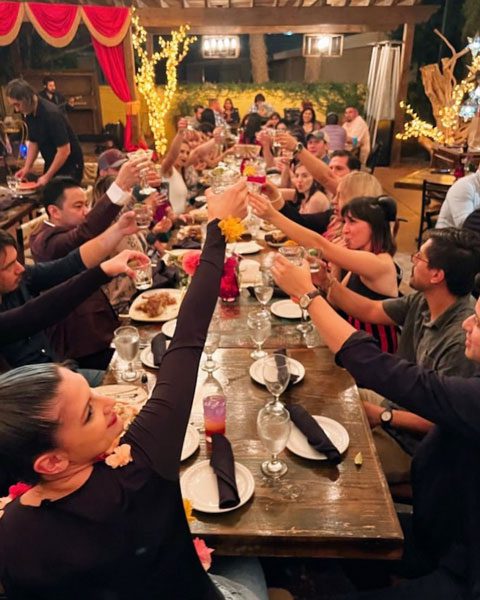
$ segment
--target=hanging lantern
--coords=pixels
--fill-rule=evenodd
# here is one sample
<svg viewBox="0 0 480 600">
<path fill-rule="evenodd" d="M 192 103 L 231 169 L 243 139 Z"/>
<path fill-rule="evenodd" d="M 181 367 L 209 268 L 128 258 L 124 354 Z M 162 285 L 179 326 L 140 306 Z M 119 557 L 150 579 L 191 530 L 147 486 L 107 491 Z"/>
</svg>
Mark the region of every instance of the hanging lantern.
<svg viewBox="0 0 480 600">
<path fill-rule="evenodd" d="M 212 59 L 233 59 L 238 58 L 240 51 L 240 43 L 239 36 L 233 35 L 224 36 L 204 35 L 202 38 L 202 57 Z"/>
<path fill-rule="evenodd" d="M 320 56 L 333 57 L 340 57 L 343 53 L 343 35 L 308 34 L 305 34 L 303 38 L 303 51 L 302 53 L 304 57 L 316 57 Z"/>
</svg>

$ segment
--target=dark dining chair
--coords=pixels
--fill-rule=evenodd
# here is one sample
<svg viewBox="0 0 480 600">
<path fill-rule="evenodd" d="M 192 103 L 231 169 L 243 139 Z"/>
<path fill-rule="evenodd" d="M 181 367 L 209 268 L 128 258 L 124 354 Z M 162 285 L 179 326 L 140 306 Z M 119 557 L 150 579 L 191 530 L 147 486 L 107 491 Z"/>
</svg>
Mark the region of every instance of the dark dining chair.
<svg viewBox="0 0 480 600">
<path fill-rule="evenodd" d="M 431 182 L 427 180 L 423 181 L 421 210 L 420 219 L 419 232 L 417 240 L 417 249 L 419 249 L 423 240 L 423 234 L 429 229 L 433 228 L 437 217 L 440 211 L 441 206 L 444 201 L 450 186 L 438 183 Z"/>
</svg>

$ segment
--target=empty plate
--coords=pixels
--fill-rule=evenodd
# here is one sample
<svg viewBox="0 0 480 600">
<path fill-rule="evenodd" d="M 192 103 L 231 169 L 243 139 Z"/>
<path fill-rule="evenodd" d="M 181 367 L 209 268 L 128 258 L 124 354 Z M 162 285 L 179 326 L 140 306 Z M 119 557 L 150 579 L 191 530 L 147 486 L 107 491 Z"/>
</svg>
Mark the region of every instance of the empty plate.
<svg viewBox="0 0 480 600">
<path fill-rule="evenodd" d="M 275 301 L 270 307 L 271 312 L 275 315 L 282 318 L 291 319 L 301 319 L 302 313 L 300 306 L 289 299 Z"/>
<path fill-rule="evenodd" d="M 250 376 L 253 380 L 262 385 L 265 385 L 263 374 L 263 363 L 265 359 L 259 359 L 251 364 L 249 371 Z M 295 384 L 299 383 L 303 379 L 305 375 L 305 369 L 303 365 L 298 361 L 292 358 L 287 357 L 289 368 L 290 373 L 299 376 Z"/>
</svg>

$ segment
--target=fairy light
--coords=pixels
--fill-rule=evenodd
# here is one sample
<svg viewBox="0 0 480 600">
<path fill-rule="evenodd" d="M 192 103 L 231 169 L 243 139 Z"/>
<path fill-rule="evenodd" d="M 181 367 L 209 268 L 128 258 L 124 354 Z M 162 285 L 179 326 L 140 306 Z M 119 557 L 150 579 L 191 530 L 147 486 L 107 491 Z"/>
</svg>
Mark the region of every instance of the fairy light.
<svg viewBox="0 0 480 600">
<path fill-rule="evenodd" d="M 183 25 L 177 30 L 171 31 L 171 39 L 167 41 L 163 37 L 159 36 L 160 51 L 154 52 L 150 57 L 146 50 L 147 32 L 140 24 L 138 16 L 133 12 L 132 19 L 132 43 L 140 62 L 140 66 L 136 75 L 137 86 L 147 105 L 149 122 L 155 142 L 156 152 L 162 157 L 167 151 L 166 117 L 172 105 L 174 97 L 178 87 L 177 68 L 187 54 L 190 46 L 197 38 L 193 36 L 188 36 L 190 25 Z M 155 66 L 162 60 L 166 60 L 166 84 L 161 95 L 158 90 L 155 83 Z"/>
<path fill-rule="evenodd" d="M 431 139 L 435 142 L 442 144 L 451 145 L 455 144 L 455 135 L 459 130 L 461 126 L 461 119 L 465 120 L 468 111 L 462 110 L 466 93 L 470 95 L 474 92 L 476 85 L 476 72 L 480 70 L 480 55 L 473 57 L 472 63 L 468 67 L 468 75 L 459 83 L 454 85 L 449 98 L 444 107 L 440 109 L 438 113 L 437 126 L 434 126 L 418 117 L 418 116 L 411 106 L 402 101 L 400 105 L 411 119 L 404 124 L 404 131 L 395 135 L 398 140 L 405 140 L 412 138 L 425 137 Z"/>
</svg>

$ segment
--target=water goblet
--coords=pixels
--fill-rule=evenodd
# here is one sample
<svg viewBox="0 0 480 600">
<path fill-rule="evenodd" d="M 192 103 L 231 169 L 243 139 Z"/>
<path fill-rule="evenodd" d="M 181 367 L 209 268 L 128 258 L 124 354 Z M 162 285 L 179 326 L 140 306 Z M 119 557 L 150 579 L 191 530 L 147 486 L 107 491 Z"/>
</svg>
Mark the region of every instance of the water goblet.
<svg viewBox="0 0 480 600">
<path fill-rule="evenodd" d="M 280 254 L 286 258 L 293 264 L 297 266 L 302 266 L 305 255 L 305 249 L 301 246 L 284 246 L 278 249 Z"/>
<path fill-rule="evenodd" d="M 263 344 L 269 336 L 271 331 L 271 322 L 268 313 L 266 314 L 262 311 L 255 310 L 250 312 L 247 319 L 247 325 L 249 329 L 251 338 L 257 348 L 250 354 L 250 357 L 256 360 L 261 358 L 265 358 L 267 354 L 262 348 Z"/>
<path fill-rule="evenodd" d="M 268 273 L 262 272 L 262 281 L 254 286 L 254 291 L 256 298 L 262 307 L 260 312 L 267 315 L 269 318 L 269 314 L 266 308 L 273 295 L 274 290 L 273 283 Z"/>
<path fill-rule="evenodd" d="M 206 355 L 207 359 L 202 366 L 202 369 L 209 373 L 211 373 L 218 368 L 218 364 L 213 360 L 213 355 L 218 348 L 220 343 L 220 331 L 213 329 L 208 332 L 207 335 L 204 347 L 204 351 Z"/>
<path fill-rule="evenodd" d="M 145 204 L 140 203 L 136 203 L 133 207 L 133 211 L 135 212 L 136 224 L 141 229 L 148 229 L 153 217 L 153 213 L 149 206 Z"/>
<path fill-rule="evenodd" d="M 287 387 L 290 381 L 290 375 L 289 360 L 284 354 L 273 354 L 273 355 L 266 357 L 263 362 L 263 377 L 265 385 L 274 398 L 273 403 L 280 403 L 280 397 Z"/>
<path fill-rule="evenodd" d="M 7 175 L 6 180 L 7 185 L 9 189 L 15 196 L 18 191 L 19 183 L 19 179 L 16 177 L 12 175 Z"/>
<path fill-rule="evenodd" d="M 285 448 L 290 434 L 291 424 L 289 411 L 279 402 L 268 404 L 259 411 L 257 418 L 257 430 L 259 437 L 263 444 L 271 453 L 271 458 L 263 462 L 261 466 L 262 473 L 267 477 L 273 479 L 277 479 L 283 476 L 287 472 L 288 468 L 287 464 L 282 460 L 278 458 L 278 454 Z"/>
<path fill-rule="evenodd" d="M 114 332 L 114 344 L 120 358 L 128 362 L 127 370 L 121 375 L 125 381 L 134 381 L 138 376 L 138 372 L 134 369 L 133 362 L 138 354 L 140 337 L 138 329 L 132 326 L 125 326 L 117 328 Z"/>
</svg>

